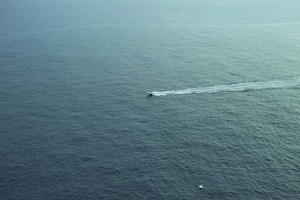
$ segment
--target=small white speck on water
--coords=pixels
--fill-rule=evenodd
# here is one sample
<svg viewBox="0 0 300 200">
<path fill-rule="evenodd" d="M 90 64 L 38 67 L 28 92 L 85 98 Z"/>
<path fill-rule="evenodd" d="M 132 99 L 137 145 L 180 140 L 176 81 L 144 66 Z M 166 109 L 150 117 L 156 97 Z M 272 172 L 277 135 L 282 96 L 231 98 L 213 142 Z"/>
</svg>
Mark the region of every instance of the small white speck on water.
<svg viewBox="0 0 300 200">
<path fill-rule="evenodd" d="M 203 189 L 203 185 L 199 185 L 199 188 L 202 189 Z"/>
</svg>

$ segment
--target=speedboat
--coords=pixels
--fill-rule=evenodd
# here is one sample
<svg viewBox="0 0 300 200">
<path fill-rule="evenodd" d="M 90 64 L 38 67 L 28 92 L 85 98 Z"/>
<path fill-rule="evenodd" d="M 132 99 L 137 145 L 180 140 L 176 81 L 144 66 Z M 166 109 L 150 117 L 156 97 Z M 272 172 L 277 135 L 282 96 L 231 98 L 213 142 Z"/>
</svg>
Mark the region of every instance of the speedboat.
<svg viewBox="0 0 300 200">
<path fill-rule="evenodd" d="M 151 91 L 147 92 L 147 96 L 149 97 L 153 96 L 153 92 L 149 92 Z"/>
</svg>

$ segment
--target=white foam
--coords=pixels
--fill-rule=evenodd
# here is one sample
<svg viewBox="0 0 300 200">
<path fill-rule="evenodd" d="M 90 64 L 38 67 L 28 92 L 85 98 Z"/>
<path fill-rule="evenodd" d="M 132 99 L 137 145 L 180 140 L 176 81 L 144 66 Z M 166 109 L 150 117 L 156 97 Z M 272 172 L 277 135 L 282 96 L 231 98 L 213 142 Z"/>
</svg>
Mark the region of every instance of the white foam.
<svg viewBox="0 0 300 200">
<path fill-rule="evenodd" d="M 278 81 L 260 82 L 242 83 L 227 85 L 222 85 L 206 87 L 192 88 L 184 89 L 180 90 L 160 91 L 155 91 L 151 93 L 155 96 L 180 95 L 181 94 L 203 94 L 208 93 L 229 92 L 238 92 L 250 90 L 276 89 L 285 88 L 291 87 L 300 86 L 300 80 L 286 80 L 284 81 Z"/>
</svg>

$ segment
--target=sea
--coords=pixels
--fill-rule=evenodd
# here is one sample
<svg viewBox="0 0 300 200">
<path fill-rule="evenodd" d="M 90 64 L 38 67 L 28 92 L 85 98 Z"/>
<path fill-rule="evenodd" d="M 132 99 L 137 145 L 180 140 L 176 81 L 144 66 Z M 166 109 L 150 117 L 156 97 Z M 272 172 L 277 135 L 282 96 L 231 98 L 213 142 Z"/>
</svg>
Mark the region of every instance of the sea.
<svg viewBox="0 0 300 200">
<path fill-rule="evenodd" d="M 1 0 L 0 5 L 0 200 L 219 200 L 298 200 L 300 196 L 300 0 L 108 0 Z M 147 92 L 151 92 L 152 96 L 147 96 Z"/>
</svg>

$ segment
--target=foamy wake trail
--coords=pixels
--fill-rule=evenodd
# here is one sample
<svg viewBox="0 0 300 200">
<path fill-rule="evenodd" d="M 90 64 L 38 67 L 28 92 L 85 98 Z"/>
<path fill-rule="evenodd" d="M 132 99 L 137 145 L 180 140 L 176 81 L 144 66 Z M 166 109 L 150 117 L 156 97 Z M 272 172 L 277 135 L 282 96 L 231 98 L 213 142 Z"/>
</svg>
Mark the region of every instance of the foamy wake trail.
<svg viewBox="0 0 300 200">
<path fill-rule="evenodd" d="M 274 81 L 264 82 L 241 83 L 228 85 L 222 85 L 206 87 L 192 88 L 184 89 L 180 90 L 162 91 L 155 91 L 151 93 L 155 96 L 157 96 L 176 95 L 183 94 L 195 94 L 193 93 L 201 94 L 208 93 L 229 92 L 238 92 L 250 90 L 256 90 L 273 89 L 288 88 L 293 87 L 300 86 L 300 79 L 298 80 Z"/>
</svg>

